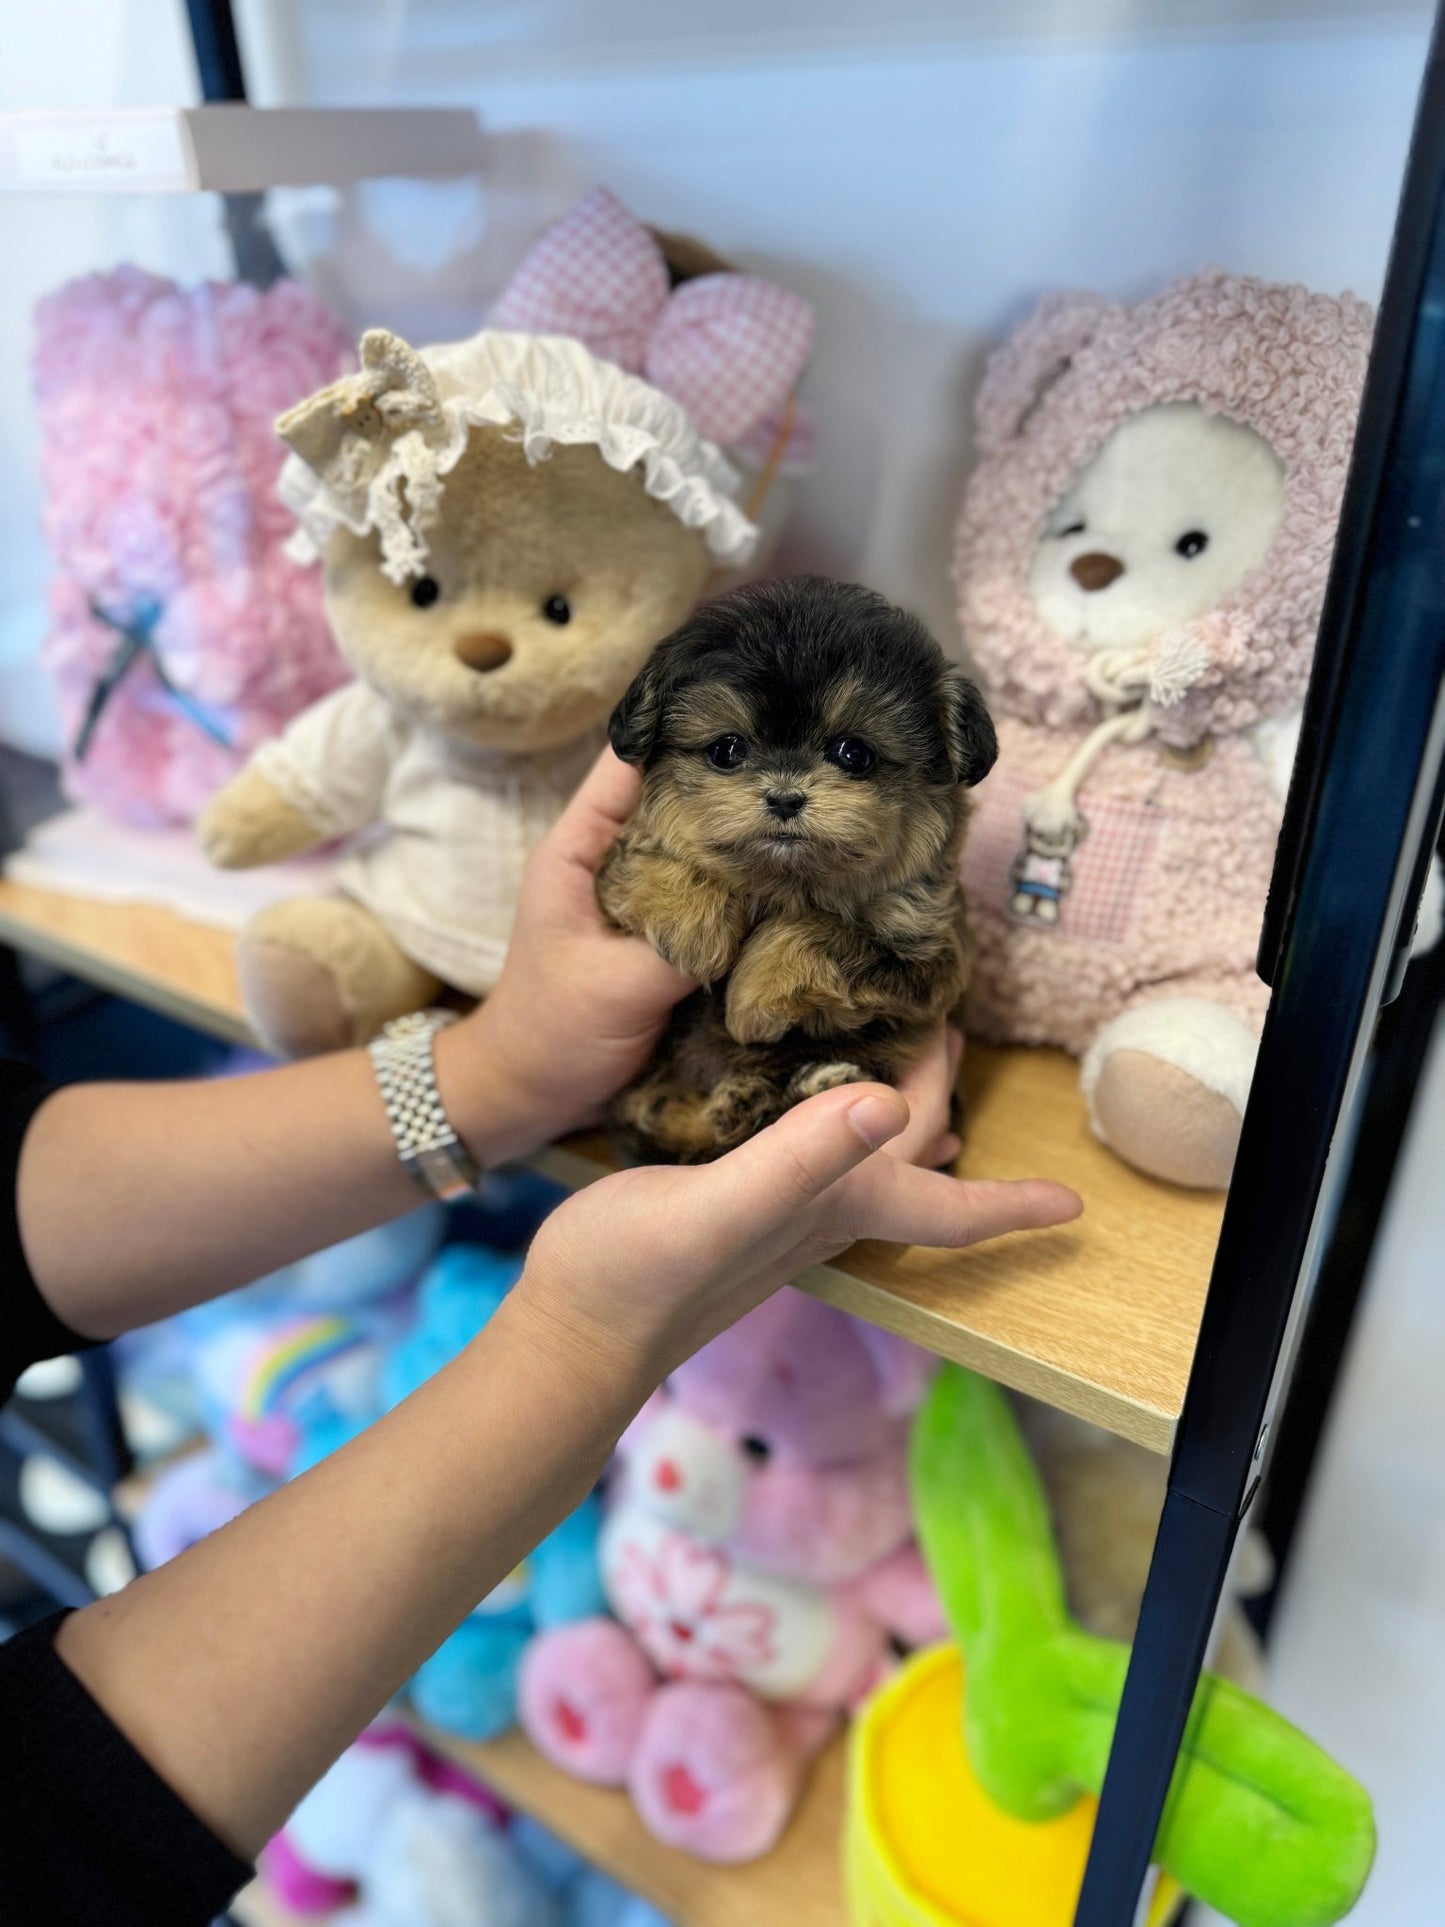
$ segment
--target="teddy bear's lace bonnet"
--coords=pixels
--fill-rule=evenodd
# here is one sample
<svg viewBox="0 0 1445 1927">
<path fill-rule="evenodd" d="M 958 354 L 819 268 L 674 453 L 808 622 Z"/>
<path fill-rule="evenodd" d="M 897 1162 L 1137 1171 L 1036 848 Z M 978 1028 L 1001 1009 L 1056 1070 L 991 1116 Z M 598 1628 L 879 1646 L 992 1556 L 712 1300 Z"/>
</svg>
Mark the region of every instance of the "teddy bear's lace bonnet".
<svg viewBox="0 0 1445 1927">
<path fill-rule="evenodd" d="M 474 424 L 509 427 L 533 464 L 546 458 L 555 444 L 593 444 L 613 470 L 637 471 L 646 491 L 702 537 L 720 564 L 745 562 L 758 533 L 733 499 L 741 480 L 714 444 L 698 435 L 680 406 L 653 386 L 596 357 L 572 338 L 485 330 L 468 340 L 417 351 L 386 331 L 373 330 L 361 342 L 361 369 L 283 415 L 276 428 L 293 450 L 280 475 L 278 491 L 300 521 L 288 550 L 297 561 L 315 561 L 337 527 L 379 535 L 382 572 L 398 585 L 425 572 L 429 533 L 440 517 L 446 477 L 460 458 Z"/>
</svg>

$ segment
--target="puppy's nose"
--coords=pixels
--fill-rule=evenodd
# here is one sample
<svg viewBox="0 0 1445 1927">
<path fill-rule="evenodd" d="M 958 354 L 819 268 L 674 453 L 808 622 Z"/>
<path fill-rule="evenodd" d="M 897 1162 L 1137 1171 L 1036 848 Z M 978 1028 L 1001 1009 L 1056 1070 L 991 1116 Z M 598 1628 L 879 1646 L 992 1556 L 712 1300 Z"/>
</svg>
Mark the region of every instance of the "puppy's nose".
<svg viewBox="0 0 1445 1927">
<path fill-rule="evenodd" d="M 453 645 L 455 655 L 466 667 L 479 672 L 492 671 L 504 665 L 513 655 L 513 645 L 509 637 L 498 632 L 471 632 L 458 637 Z"/>
<path fill-rule="evenodd" d="M 1070 566 L 1070 573 L 1081 588 L 1087 592 L 1101 591 L 1106 588 L 1125 572 L 1124 564 L 1116 557 L 1105 552 L 1094 551 L 1077 556 Z"/>
<path fill-rule="evenodd" d="M 807 799 L 806 794 L 799 790 L 771 790 L 765 793 L 764 801 L 769 812 L 782 821 L 787 821 L 797 816 L 805 806 Z"/>
</svg>

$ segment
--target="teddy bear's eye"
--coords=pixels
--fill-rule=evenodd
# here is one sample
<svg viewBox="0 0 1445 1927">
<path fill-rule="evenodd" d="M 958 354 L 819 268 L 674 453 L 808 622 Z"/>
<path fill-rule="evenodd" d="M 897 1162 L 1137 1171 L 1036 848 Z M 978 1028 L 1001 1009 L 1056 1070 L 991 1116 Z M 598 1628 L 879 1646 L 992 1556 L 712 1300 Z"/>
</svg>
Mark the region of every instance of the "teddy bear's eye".
<svg viewBox="0 0 1445 1927">
<path fill-rule="evenodd" d="M 1081 519 L 1056 532 L 1056 539 L 1063 539 L 1085 532 L 1086 526 L 1085 520 Z"/>
<path fill-rule="evenodd" d="M 770 1459 L 772 1452 L 771 1446 L 767 1440 L 757 1435 L 749 1435 L 742 1438 L 739 1442 L 741 1450 L 746 1457 L 756 1464 L 760 1465 L 765 1463 Z"/>
<path fill-rule="evenodd" d="M 734 733 L 727 733 L 707 745 L 705 753 L 711 765 L 722 772 L 738 769 L 746 760 L 748 755 L 748 744 L 742 736 Z"/>
<path fill-rule="evenodd" d="M 1174 546 L 1177 553 L 1185 559 L 1194 559 L 1207 548 L 1209 539 L 1206 533 L 1198 529 L 1185 532 L 1176 542 Z"/>
<path fill-rule="evenodd" d="M 559 626 L 565 626 L 570 620 L 572 612 L 569 601 L 559 593 L 549 597 L 542 606 L 542 612 L 547 620 Z"/>
<path fill-rule="evenodd" d="M 423 575 L 413 583 L 410 593 L 412 602 L 416 607 L 424 609 L 436 603 L 441 593 L 439 585 L 433 577 Z"/>
<path fill-rule="evenodd" d="M 860 738 L 844 736 L 833 743 L 826 752 L 829 759 L 847 775 L 858 778 L 865 777 L 873 770 L 877 761 L 876 753 L 868 743 Z"/>
</svg>

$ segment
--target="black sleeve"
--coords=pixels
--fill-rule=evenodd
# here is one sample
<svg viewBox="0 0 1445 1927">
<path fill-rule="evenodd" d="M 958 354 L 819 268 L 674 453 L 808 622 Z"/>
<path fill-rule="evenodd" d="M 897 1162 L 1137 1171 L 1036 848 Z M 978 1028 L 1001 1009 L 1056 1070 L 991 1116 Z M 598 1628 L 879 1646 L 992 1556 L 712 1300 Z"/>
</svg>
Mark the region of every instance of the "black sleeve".
<svg viewBox="0 0 1445 1927">
<path fill-rule="evenodd" d="M 52 1641 L 62 1613 L 0 1645 L 0 1922 L 6 1927 L 206 1927 L 253 1872 L 215 1837 L 143 1759 L 55 1653 Z M 19 1232 L 15 1184 L 25 1131 L 51 1089 L 35 1071 L 0 1058 L 0 1405 L 26 1365 L 90 1345 L 49 1310 L 31 1275 Z"/>
<path fill-rule="evenodd" d="M 49 1309 L 32 1276 L 20 1236 L 17 1205 L 17 1178 L 23 1140 L 36 1111 L 52 1092 L 40 1073 L 16 1061 L 0 1058 L 0 1405 L 8 1398 L 20 1373 L 32 1363 L 86 1348 L 94 1342 L 73 1331 Z"/>
<path fill-rule="evenodd" d="M 136 1752 L 53 1650 L 60 1613 L 0 1646 L 0 1919 L 9 1927 L 207 1927 L 254 1871 L 224 1846 Z"/>
</svg>

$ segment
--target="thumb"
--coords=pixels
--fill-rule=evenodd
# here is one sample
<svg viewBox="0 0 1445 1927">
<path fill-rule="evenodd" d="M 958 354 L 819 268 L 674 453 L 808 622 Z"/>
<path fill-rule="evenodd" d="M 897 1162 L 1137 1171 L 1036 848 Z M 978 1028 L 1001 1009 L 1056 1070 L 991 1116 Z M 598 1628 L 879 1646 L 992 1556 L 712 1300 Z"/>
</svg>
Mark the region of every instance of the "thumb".
<svg viewBox="0 0 1445 1927">
<path fill-rule="evenodd" d="M 880 1084 L 844 1086 L 808 1099 L 735 1150 L 704 1169 L 719 1203 L 728 1213 L 744 1212 L 757 1233 L 789 1219 L 905 1128 L 909 1117 L 908 1105 L 897 1091 Z"/>
</svg>

